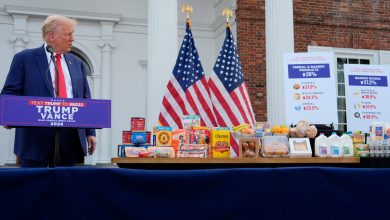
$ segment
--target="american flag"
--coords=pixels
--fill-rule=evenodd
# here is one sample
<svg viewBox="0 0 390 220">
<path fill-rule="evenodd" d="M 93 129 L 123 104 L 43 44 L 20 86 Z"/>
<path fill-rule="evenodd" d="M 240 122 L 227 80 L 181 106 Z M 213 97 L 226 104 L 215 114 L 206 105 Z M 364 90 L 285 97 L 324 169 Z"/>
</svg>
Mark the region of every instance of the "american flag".
<svg viewBox="0 0 390 220">
<path fill-rule="evenodd" d="M 253 127 L 255 123 L 255 119 L 252 107 L 244 79 L 238 54 L 237 54 L 233 36 L 230 29 L 230 25 L 226 27 L 226 37 L 224 43 L 213 68 L 214 72 L 211 76 L 208 82 L 211 94 L 211 98 L 216 118 L 219 126 L 226 127 L 231 127 L 243 124 L 249 124 Z M 238 156 L 238 146 L 235 140 L 231 137 L 231 144 L 234 151 Z"/>
<path fill-rule="evenodd" d="M 212 108 L 209 89 L 194 41 L 189 22 L 188 20 L 186 23 L 186 31 L 177 59 L 173 72 L 173 76 L 168 83 L 167 90 L 162 102 L 162 109 L 159 115 L 159 124 L 165 126 L 169 126 L 174 129 L 183 127 L 181 119 L 182 120 L 183 115 L 201 115 L 201 125 L 212 127 L 217 126 L 217 124 Z"/>
</svg>

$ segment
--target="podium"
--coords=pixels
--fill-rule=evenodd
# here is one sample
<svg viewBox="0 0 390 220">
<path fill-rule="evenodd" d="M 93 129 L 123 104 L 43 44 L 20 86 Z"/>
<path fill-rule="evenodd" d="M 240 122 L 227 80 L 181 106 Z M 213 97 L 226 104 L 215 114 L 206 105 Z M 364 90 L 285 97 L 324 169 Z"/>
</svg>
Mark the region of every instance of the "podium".
<svg viewBox="0 0 390 220">
<path fill-rule="evenodd" d="M 24 96 L 2 95 L 0 98 L 0 125 L 4 125 L 14 127 L 51 127 L 55 128 L 55 162 L 59 155 L 59 137 L 61 128 L 94 128 L 98 129 L 111 127 L 111 100 L 89 99 L 76 99 L 64 98 L 44 97 Z"/>
</svg>

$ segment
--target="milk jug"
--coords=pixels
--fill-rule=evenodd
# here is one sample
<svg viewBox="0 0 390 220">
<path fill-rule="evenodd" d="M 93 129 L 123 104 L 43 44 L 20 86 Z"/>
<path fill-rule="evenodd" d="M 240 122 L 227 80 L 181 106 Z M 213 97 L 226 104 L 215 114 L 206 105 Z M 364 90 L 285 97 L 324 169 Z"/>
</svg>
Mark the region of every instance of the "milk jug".
<svg viewBox="0 0 390 220">
<path fill-rule="evenodd" d="M 354 152 L 353 149 L 353 143 L 351 138 L 348 134 L 344 132 L 342 136 L 340 137 L 340 141 L 342 153 L 343 157 L 353 157 Z"/>
<path fill-rule="evenodd" d="M 340 145 L 340 139 L 336 132 L 332 132 L 332 135 L 328 137 L 328 139 L 327 140 L 330 152 L 330 157 L 341 157 L 342 155 L 342 151 Z"/>
<path fill-rule="evenodd" d="M 315 139 L 315 156 L 320 157 L 328 157 L 329 155 L 329 147 L 327 142 L 327 138 L 323 133 L 319 133 L 321 134 Z"/>
</svg>

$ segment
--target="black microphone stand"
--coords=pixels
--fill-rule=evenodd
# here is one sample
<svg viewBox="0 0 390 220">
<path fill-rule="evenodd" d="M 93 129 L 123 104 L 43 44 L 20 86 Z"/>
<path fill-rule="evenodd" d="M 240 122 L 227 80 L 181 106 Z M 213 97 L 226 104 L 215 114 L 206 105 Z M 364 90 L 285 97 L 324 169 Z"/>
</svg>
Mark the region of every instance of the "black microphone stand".
<svg viewBox="0 0 390 220">
<path fill-rule="evenodd" d="M 54 148 L 53 163 L 53 167 L 57 166 L 60 162 L 60 158 L 59 145 L 60 140 L 61 128 L 59 127 L 55 127 L 54 142 Z M 55 83 L 56 85 L 54 91 L 55 89 L 55 97 L 58 97 L 59 95 L 59 72 L 58 67 L 55 60 L 53 53 L 53 49 L 51 46 L 47 46 L 46 49 L 47 51 L 51 53 L 51 55 L 50 57 L 54 65 L 55 69 L 55 74 L 56 78 Z M 50 162 L 49 165 L 50 167 Z"/>
</svg>

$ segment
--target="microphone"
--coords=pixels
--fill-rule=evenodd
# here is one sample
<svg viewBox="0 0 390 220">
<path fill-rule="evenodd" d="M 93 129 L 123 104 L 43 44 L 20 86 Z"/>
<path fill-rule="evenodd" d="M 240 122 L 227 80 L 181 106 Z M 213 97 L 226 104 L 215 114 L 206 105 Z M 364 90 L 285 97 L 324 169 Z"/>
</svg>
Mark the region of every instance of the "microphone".
<svg viewBox="0 0 390 220">
<path fill-rule="evenodd" d="M 46 47 L 46 51 L 50 53 L 51 55 L 52 56 L 53 56 L 54 50 L 52 46 L 51 45 L 47 45 Z"/>
<path fill-rule="evenodd" d="M 54 97 L 57 97 L 56 93 L 56 89 L 54 88 L 53 83 L 49 77 L 50 71 L 50 64 L 52 63 L 52 59 L 49 60 L 51 61 L 49 61 L 47 69 L 45 73 L 45 78 L 49 83 L 50 84 L 52 89 L 53 89 L 54 93 Z"/>
<path fill-rule="evenodd" d="M 46 51 L 50 53 L 51 55 L 50 57 L 51 59 L 49 63 L 48 69 L 47 73 L 49 71 L 50 67 L 50 62 L 53 62 L 55 69 L 55 75 L 57 80 L 55 80 L 55 82 L 56 86 L 54 87 L 53 88 L 55 93 L 55 97 L 58 97 L 59 95 L 59 90 L 58 92 L 56 88 L 59 88 L 59 84 L 58 80 L 59 78 L 58 76 L 59 72 L 58 67 L 55 60 L 54 55 L 54 49 L 51 45 L 47 45 L 46 47 Z"/>
</svg>

